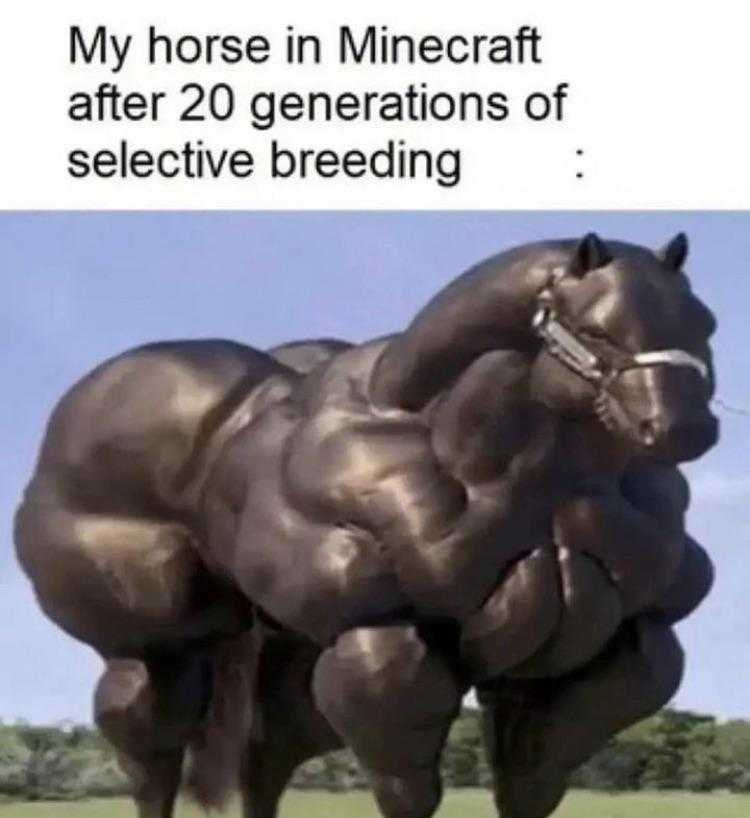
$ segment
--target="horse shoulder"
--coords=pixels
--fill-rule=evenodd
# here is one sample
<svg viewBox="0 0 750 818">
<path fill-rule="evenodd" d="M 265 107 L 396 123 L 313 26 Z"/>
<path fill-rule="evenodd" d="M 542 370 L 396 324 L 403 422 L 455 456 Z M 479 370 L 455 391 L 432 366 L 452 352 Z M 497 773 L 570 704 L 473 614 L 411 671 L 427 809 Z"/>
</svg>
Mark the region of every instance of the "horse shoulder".
<svg viewBox="0 0 750 818">
<path fill-rule="evenodd" d="M 544 454 L 551 454 L 550 431 L 553 421 L 551 414 L 529 400 L 529 359 L 514 350 L 493 350 L 476 359 L 462 374 L 453 385 L 436 400 L 430 414 L 433 447 L 442 466 L 467 486 L 489 484 L 498 480 L 507 481 L 509 464 L 527 451 L 534 462 L 538 459 L 540 444 Z"/>
</svg>

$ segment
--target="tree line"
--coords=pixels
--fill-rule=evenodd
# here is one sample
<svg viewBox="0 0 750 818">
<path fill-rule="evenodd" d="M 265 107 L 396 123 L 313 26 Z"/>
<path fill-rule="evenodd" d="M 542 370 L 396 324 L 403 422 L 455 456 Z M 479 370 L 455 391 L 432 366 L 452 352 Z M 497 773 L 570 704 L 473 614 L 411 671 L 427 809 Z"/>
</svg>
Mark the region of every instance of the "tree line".
<svg viewBox="0 0 750 818">
<path fill-rule="evenodd" d="M 750 720 L 719 722 L 711 716 L 667 708 L 655 716 L 629 728 L 610 741 L 596 756 L 576 771 L 573 777 L 573 786 L 610 792 L 649 789 L 680 789 L 698 791 L 722 789 L 750 793 Z M 119 769 L 113 750 L 93 727 L 76 725 L 36 726 L 22 724 L 0 725 L 0 798 L 26 800 L 74 799 L 87 797 L 125 795 L 128 791 L 128 781 Z M 468 708 L 454 724 L 442 759 L 443 776 L 446 787 L 485 787 L 491 785 L 491 775 L 482 750 L 479 712 Z M 296 772 L 293 787 L 339 791 L 368 786 L 365 778 L 350 751 L 344 750 L 310 761 Z"/>
</svg>

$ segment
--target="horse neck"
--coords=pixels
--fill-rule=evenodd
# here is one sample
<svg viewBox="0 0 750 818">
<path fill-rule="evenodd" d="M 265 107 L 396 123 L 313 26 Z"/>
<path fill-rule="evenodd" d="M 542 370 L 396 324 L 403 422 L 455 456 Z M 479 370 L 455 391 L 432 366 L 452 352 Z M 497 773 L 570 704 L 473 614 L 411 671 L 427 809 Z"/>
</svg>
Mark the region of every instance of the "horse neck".
<svg viewBox="0 0 750 818">
<path fill-rule="evenodd" d="M 374 368 L 369 392 L 374 403 L 418 411 L 443 390 L 477 357 L 493 349 L 508 349 L 530 354 L 539 345 L 531 330 L 531 320 L 537 307 L 539 294 L 548 284 L 552 269 L 561 263 L 563 252 L 558 246 L 541 244 L 502 254 L 470 270 L 447 286 L 419 313 L 406 331 L 392 340 L 384 350 Z"/>
</svg>

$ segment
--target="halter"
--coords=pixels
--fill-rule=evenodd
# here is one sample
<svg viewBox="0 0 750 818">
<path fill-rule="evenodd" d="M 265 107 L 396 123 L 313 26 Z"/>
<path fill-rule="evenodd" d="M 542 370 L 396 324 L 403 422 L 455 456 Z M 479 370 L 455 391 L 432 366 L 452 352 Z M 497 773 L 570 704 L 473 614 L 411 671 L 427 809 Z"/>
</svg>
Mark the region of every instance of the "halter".
<svg viewBox="0 0 750 818">
<path fill-rule="evenodd" d="M 672 349 L 648 351 L 627 355 L 614 366 L 603 366 L 603 361 L 557 319 L 554 310 L 547 305 L 539 307 L 532 320 L 532 329 L 543 341 L 548 351 L 570 369 L 585 379 L 597 383 L 603 383 L 615 377 L 621 372 L 629 369 L 662 365 L 693 367 L 705 381 L 710 377 L 708 367 L 701 359 L 682 349 Z"/>
</svg>

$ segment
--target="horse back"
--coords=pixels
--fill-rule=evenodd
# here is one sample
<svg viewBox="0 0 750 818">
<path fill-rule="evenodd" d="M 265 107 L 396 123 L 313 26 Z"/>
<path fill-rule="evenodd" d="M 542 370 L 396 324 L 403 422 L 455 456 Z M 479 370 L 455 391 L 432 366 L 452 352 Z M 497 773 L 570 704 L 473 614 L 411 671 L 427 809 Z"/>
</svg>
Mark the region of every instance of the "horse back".
<svg viewBox="0 0 750 818">
<path fill-rule="evenodd" d="M 154 343 L 128 351 L 100 365 L 71 388 L 60 401 L 50 418 L 35 474 L 27 492 L 27 500 L 52 496 L 57 503 L 86 512 L 162 517 L 192 511 L 189 487 L 205 464 L 205 452 L 219 432 L 260 385 L 272 376 L 289 377 L 290 371 L 263 352 L 241 344 L 223 340 L 192 340 Z"/>
</svg>

